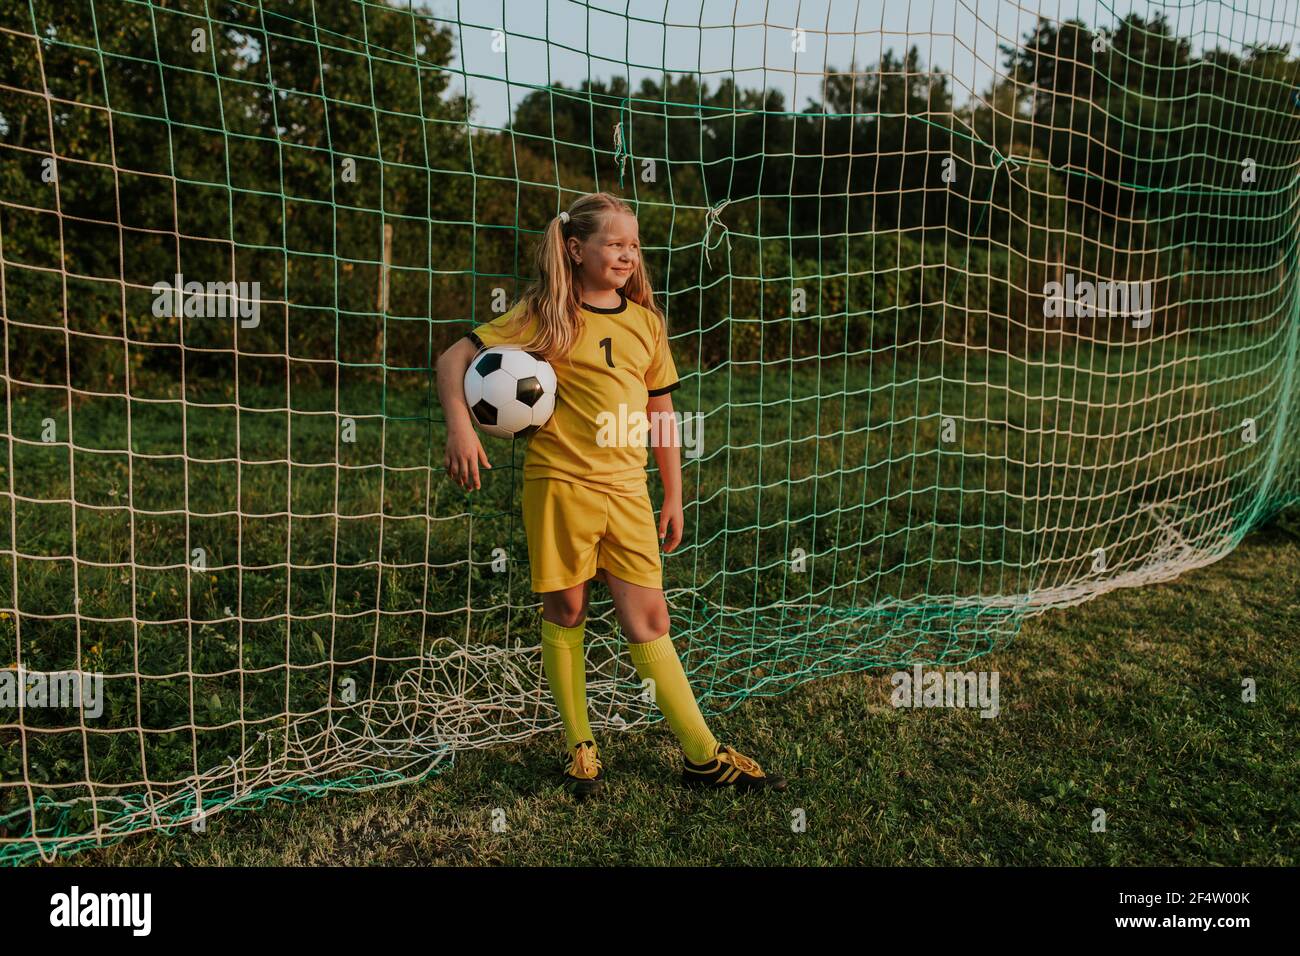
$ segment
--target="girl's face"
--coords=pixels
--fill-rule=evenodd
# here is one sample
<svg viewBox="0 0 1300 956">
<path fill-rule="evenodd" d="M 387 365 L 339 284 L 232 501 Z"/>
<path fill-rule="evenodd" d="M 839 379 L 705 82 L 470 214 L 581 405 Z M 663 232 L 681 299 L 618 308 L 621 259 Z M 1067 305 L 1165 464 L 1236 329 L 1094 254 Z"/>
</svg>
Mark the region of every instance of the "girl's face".
<svg viewBox="0 0 1300 956">
<path fill-rule="evenodd" d="M 635 216 L 625 212 L 613 212 L 603 217 L 602 228 L 582 242 L 573 237 L 568 240 L 569 251 L 579 266 L 579 276 L 584 290 L 595 291 L 620 288 L 625 285 L 639 262 L 640 252 L 638 225 Z"/>
</svg>

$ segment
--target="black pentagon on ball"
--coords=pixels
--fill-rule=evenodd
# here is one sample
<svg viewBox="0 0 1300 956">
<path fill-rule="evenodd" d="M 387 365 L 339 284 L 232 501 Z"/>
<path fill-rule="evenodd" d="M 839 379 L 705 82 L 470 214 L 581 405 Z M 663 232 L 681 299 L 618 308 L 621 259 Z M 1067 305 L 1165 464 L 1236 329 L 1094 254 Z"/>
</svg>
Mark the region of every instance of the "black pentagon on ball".
<svg viewBox="0 0 1300 956">
<path fill-rule="evenodd" d="M 489 352 L 481 357 L 478 361 L 475 367 L 476 372 L 482 377 L 487 377 L 490 373 L 502 367 L 502 354 L 499 352 Z"/>
<path fill-rule="evenodd" d="M 517 399 L 524 405 L 531 408 L 544 396 L 544 390 L 542 384 L 535 376 L 528 376 L 517 380 Z"/>
<path fill-rule="evenodd" d="M 497 424 L 497 409 L 486 400 L 481 400 L 473 406 L 473 412 L 476 419 L 480 424 L 493 425 Z"/>
<path fill-rule="evenodd" d="M 526 439 L 539 429 L 540 425 L 530 425 L 514 434 L 515 439 Z"/>
</svg>

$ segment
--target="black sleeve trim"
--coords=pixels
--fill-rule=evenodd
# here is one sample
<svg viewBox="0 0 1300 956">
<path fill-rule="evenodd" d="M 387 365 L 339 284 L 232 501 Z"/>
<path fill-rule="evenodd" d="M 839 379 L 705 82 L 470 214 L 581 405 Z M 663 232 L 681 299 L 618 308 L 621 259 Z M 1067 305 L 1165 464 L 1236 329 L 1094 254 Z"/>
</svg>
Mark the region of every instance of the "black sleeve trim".
<svg viewBox="0 0 1300 956">
<path fill-rule="evenodd" d="M 680 387 L 680 380 L 669 385 L 654 389 L 648 390 L 648 395 L 652 397 L 665 394 Z"/>
<path fill-rule="evenodd" d="M 474 331 L 467 333 L 465 337 L 472 341 L 477 348 L 481 349 L 485 347 L 483 343 Z"/>
</svg>

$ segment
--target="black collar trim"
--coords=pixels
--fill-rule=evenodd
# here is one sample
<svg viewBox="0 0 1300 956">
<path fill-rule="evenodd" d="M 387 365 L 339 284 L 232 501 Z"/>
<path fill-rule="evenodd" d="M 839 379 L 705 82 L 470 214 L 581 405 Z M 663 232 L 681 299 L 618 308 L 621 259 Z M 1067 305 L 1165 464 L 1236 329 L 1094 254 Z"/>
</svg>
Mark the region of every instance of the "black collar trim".
<svg viewBox="0 0 1300 956">
<path fill-rule="evenodd" d="M 585 302 L 581 302 L 581 306 L 584 310 L 599 314 L 619 314 L 626 311 L 628 303 L 624 290 L 620 288 L 617 290 L 620 297 L 620 303 L 617 307 L 605 308 L 595 307 Z"/>
</svg>

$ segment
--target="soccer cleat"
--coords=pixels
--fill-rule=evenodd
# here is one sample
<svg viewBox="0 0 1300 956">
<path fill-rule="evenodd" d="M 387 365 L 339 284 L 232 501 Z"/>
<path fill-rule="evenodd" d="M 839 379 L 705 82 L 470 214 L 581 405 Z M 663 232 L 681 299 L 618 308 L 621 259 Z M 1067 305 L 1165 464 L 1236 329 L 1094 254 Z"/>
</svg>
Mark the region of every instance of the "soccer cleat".
<svg viewBox="0 0 1300 956">
<path fill-rule="evenodd" d="M 582 799 L 598 792 L 601 788 L 601 780 L 603 776 L 603 765 L 597 753 L 594 741 L 588 740 L 575 745 L 564 758 L 567 763 L 563 774 L 570 791 L 575 797 Z"/>
<path fill-rule="evenodd" d="M 743 791 L 764 789 L 785 790 L 787 781 L 782 775 L 765 773 L 757 762 L 726 745 L 718 745 L 713 760 L 704 764 L 696 764 L 686 759 L 681 781 L 685 786 L 721 788 L 730 786 Z"/>
</svg>

